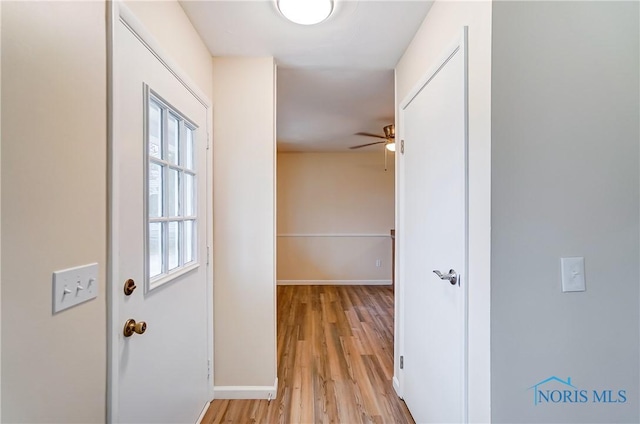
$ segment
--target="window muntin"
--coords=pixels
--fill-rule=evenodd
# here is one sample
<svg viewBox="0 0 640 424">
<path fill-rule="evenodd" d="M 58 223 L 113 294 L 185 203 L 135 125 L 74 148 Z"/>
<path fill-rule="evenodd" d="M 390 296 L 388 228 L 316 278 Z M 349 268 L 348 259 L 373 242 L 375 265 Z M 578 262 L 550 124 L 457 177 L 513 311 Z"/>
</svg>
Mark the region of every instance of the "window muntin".
<svg viewBox="0 0 640 424">
<path fill-rule="evenodd" d="M 147 154 L 146 192 L 147 203 L 146 214 L 147 226 L 146 249 L 147 271 L 147 286 L 149 290 L 171 281 L 175 277 L 197 266 L 197 189 L 198 177 L 195 167 L 195 140 L 197 133 L 197 127 L 167 103 L 150 93 L 147 104 L 147 138 L 146 142 Z"/>
</svg>

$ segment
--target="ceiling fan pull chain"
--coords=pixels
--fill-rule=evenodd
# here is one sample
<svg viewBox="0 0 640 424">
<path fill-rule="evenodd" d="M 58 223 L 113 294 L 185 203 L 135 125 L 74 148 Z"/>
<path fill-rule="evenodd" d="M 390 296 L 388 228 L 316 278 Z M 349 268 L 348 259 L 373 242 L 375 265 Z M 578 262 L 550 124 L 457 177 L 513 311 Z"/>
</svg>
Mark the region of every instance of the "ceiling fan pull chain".
<svg viewBox="0 0 640 424">
<path fill-rule="evenodd" d="M 387 168 L 387 150 L 385 147 L 384 151 L 384 155 L 385 167 L 384 165 L 385 171 L 389 170 Z"/>
</svg>

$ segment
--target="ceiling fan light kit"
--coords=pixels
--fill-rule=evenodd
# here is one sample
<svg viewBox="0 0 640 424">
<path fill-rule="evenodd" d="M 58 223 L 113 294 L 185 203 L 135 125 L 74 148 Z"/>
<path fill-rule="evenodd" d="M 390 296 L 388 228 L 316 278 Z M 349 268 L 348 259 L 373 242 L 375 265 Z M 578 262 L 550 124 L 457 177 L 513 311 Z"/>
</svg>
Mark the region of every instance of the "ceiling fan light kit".
<svg viewBox="0 0 640 424">
<path fill-rule="evenodd" d="M 275 0 L 277 8 L 283 16 L 292 22 L 303 25 L 312 25 L 320 23 L 327 19 L 331 14 L 334 8 L 334 0 Z"/>
<path fill-rule="evenodd" d="M 385 146 L 388 151 L 395 152 L 395 128 L 393 124 L 389 124 L 383 128 L 384 136 L 365 132 L 359 132 L 355 134 L 359 135 L 378 138 L 384 140 L 350 147 L 350 149 L 358 149 L 364 147 L 380 144 L 385 144 Z"/>
<path fill-rule="evenodd" d="M 385 171 L 387 171 L 387 151 L 395 152 L 395 129 L 394 124 L 389 124 L 383 128 L 384 136 L 365 132 L 359 132 L 355 134 L 370 137 L 378 138 L 384 140 L 376 142 L 359 145 L 355 146 L 351 146 L 350 149 L 357 149 L 369 146 L 380 144 L 384 144 L 385 146 L 384 154 L 385 164 Z"/>
</svg>

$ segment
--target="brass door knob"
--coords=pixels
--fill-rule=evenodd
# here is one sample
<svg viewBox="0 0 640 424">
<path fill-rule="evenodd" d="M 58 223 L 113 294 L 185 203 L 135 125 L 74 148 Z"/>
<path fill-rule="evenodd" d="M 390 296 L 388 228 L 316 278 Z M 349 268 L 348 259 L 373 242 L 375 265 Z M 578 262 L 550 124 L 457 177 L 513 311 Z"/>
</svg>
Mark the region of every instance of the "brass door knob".
<svg viewBox="0 0 640 424">
<path fill-rule="evenodd" d="M 130 337 L 135 333 L 139 334 L 143 334 L 146 330 L 147 326 L 146 322 L 142 321 L 136 323 L 135 319 L 128 319 L 125 323 L 123 333 L 125 337 Z"/>
</svg>

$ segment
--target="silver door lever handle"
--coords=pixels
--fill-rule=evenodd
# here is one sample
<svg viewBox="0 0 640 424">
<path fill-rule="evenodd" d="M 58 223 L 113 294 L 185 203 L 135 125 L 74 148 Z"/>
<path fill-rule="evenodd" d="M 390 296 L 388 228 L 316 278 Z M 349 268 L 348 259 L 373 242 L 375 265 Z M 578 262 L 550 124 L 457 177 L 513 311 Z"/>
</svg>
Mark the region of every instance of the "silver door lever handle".
<svg viewBox="0 0 640 424">
<path fill-rule="evenodd" d="M 451 284 L 452 285 L 456 285 L 458 282 L 458 275 L 455 270 L 451 269 L 447 274 L 444 274 L 438 270 L 433 270 L 433 271 L 440 279 L 444 280 L 448 280 Z"/>
</svg>

